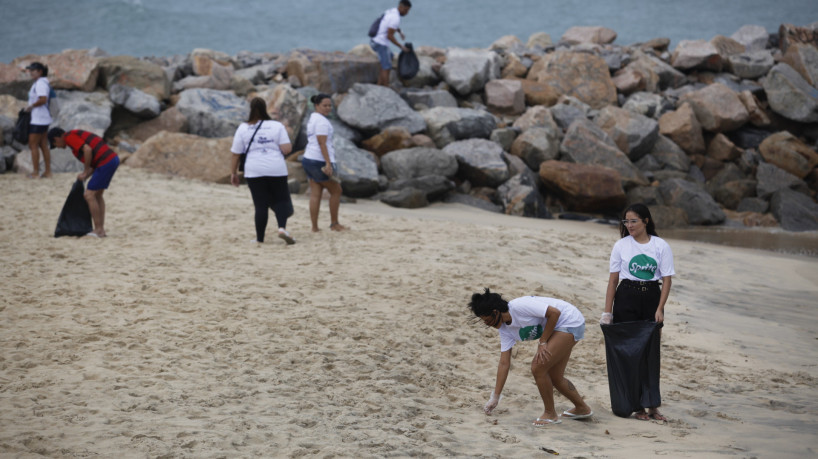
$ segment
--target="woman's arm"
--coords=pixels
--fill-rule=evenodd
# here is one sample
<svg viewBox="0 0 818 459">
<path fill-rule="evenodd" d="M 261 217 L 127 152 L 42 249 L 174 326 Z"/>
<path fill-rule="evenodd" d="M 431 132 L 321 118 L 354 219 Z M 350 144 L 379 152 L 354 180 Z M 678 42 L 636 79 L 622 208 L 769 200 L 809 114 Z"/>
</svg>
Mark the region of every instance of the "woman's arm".
<svg viewBox="0 0 818 459">
<path fill-rule="evenodd" d="M 325 165 L 321 170 L 328 176 L 332 176 L 332 166 L 327 146 L 328 135 L 316 135 L 316 137 L 320 150 L 325 161 Z"/>
<path fill-rule="evenodd" d="M 33 108 L 47 104 L 48 101 L 46 96 L 40 96 L 36 101 L 25 109 L 28 112 L 32 112 Z"/>
<path fill-rule="evenodd" d="M 664 316 L 664 307 L 669 295 L 672 283 L 671 276 L 666 276 L 662 278 L 662 286 L 659 303 L 655 316 L 655 322 L 663 322 Z"/>
<path fill-rule="evenodd" d="M 611 272 L 609 278 L 608 287 L 607 285 L 604 311 L 600 320 L 600 324 L 610 324 L 613 318 L 612 311 L 613 304 L 619 280 L 619 272 Z"/>
<path fill-rule="evenodd" d="M 498 365 L 495 388 L 488 401 L 484 406 L 484 412 L 488 415 L 496 408 L 501 398 L 501 393 L 506 382 L 510 367 L 511 355 L 511 350 L 508 350 L 501 353 Z"/>
<path fill-rule="evenodd" d="M 288 143 L 284 144 L 280 144 L 279 146 L 280 150 L 284 156 L 285 156 L 289 155 L 292 151 L 292 145 L 291 143 Z"/>
</svg>

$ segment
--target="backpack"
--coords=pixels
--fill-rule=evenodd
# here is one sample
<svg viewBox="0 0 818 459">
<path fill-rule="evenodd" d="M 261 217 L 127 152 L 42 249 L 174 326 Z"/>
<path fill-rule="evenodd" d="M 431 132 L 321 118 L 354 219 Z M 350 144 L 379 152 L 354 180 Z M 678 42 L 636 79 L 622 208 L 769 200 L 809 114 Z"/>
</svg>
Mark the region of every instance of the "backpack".
<svg viewBox="0 0 818 459">
<path fill-rule="evenodd" d="M 52 117 L 52 118 L 56 118 L 59 113 L 59 106 L 56 102 L 57 94 L 54 89 L 50 87 L 48 98 L 47 107 Z"/>
<path fill-rule="evenodd" d="M 369 38 L 374 38 L 377 34 L 379 30 L 380 26 L 380 24 L 385 14 L 385 12 L 384 12 L 372 23 L 369 29 L 368 34 Z"/>
</svg>

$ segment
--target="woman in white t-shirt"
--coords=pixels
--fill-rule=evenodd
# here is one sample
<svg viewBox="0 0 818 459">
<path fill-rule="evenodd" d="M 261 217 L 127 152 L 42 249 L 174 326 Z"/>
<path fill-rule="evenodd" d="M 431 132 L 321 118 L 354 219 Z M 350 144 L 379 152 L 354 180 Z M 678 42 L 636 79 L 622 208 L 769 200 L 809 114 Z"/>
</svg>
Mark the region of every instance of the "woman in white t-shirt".
<svg viewBox="0 0 818 459">
<path fill-rule="evenodd" d="M 653 219 L 647 206 L 643 204 L 633 204 L 624 211 L 620 226 L 621 239 L 616 242 L 612 251 L 609 264 L 610 275 L 606 293 L 605 306 L 600 323 L 605 324 L 639 321 L 664 322 L 664 309 L 671 287 L 671 276 L 675 275 L 673 256 L 669 244 L 657 235 Z M 636 412 L 635 417 L 640 420 L 666 420 L 656 405 Z"/>
<path fill-rule="evenodd" d="M 313 232 L 319 232 L 318 219 L 321 200 L 324 188 L 330 193 L 329 207 L 331 220 L 330 229 L 334 231 L 341 231 L 347 229 L 339 223 L 338 216 L 342 191 L 341 184 L 331 178 L 337 171 L 335 152 L 333 141 L 333 127 L 327 117 L 331 112 L 332 106 L 331 97 L 323 93 L 312 96 L 311 101 L 315 108 L 315 112 L 311 114 L 307 124 L 307 138 L 308 142 L 302 158 L 302 166 L 309 180 L 310 192 L 310 215 Z"/>
<path fill-rule="evenodd" d="M 39 178 L 39 154 L 42 149 L 45 170 L 42 177 L 47 178 L 52 176 L 50 161 L 50 152 L 47 134 L 49 126 L 53 121 L 48 107 L 51 88 L 47 77 L 49 68 L 40 62 L 33 62 L 26 68 L 34 82 L 29 92 L 28 99 L 28 106 L 24 109 L 31 114 L 31 119 L 29 131 L 29 146 L 31 151 L 32 167 L 32 173 L 29 178 Z"/>
<path fill-rule="evenodd" d="M 249 120 L 239 125 L 236 131 L 231 148 L 231 183 L 235 186 L 239 186 L 238 168 L 241 155 L 246 151 L 244 176 L 250 189 L 255 208 L 256 241 L 263 244 L 268 218 L 268 209 L 273 209 L 278 225 L 278 236 L 288 244 L 294 244 L 295 240 L 286 229 L 287 219 L 294 213 L 287 180 L 288 172 L 285 156 L 291 152 L 292 146 L 286 130 L 283 124 L 270 118 L 265 101 L 258 97 L 251 99 Z"/>
<path fill-rule="evenodd" d="M 483 294 L 473 293 L 469 307 L 472 313 L 490 327 L 498 329 L 501 343 L 501 350 L 494 390 L 484 408 L 486 415 L 490 414 L 497 406 L 510 369 L 512 347 L 519 341 L 537 341 L 538 347 L 531 365 L 531 370 L 544 405 L 544 411 L 532 424 L 537 427 L 561 423 L 560 418 L 573 419 L 583 419 L 591 417 L 593 413 L 570 381 L 564 375 L 574 345 L 584 337 L 585 319 L 576 307 L 559 299 L 533 296 L 521 297 L 507 302 L 499 295 L 486 288 Z M 554 387 L 575 405 L 572 409 L 564 411 L 560 417 L 555 410 L 553 395 Z"/>
</svg>

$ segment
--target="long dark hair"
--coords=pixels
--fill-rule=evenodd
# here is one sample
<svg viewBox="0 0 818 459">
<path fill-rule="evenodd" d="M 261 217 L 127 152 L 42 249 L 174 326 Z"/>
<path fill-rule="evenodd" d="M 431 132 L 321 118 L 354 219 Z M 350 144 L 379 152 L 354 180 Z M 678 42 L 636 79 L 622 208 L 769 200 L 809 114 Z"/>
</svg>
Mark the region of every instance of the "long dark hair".
<svg viewBox="0 0 818 459">
<path fill-rule="evenodd" d="M 625 217 L 628 212 L 633 212 L 637 214 L 642 221 L 646 223 L 646 230 L 647 234 L 659 237 L 655 230 L 655 225 L 649 209 L 646 205 L 639 203 L 631 205 L 624 210 L 619 224 L 620 228 L 620 233 L 622 238 L 627 237 L 629 233 L 623 221 L 627 217 Z"/>
<path fill-rule="evenodd" d="M 477 317 L 482 317 L 492 315 L 496 311 L 501 313 L 509 311 L 508 302 L 504 300 L 500 294 L 491 292 L 489 288 L 485 288 L 483 293 L 474 293 L 468 306 L 472 313 Z"/>
<path fill-rule="evenodd" d="M 254 124 L 260 120 L 270 120 L 272 119 L 267 111 L 267 107 L 266 103 L 263 98 L 258 97 L 254 97 L 250 102 L 250 112 L 248 120 L 248 124 Z"/>
</svg>

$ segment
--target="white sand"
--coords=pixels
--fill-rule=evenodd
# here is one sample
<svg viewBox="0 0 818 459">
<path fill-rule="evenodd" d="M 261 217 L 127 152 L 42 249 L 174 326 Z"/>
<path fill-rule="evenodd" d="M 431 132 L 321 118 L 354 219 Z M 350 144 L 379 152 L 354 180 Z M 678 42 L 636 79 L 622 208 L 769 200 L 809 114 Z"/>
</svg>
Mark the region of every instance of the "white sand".
<svg viewBox="0 0 818 459">
<path fill-rule="evenodd" d="M 507 217 L 460 206 L 440 204 L 417 210 L 394 209 L 369 200 L 341 206 L 341 221 L 353 229 L 341 234 L 329 232 L 326 202 L 322 204 L 321 233 L 310 234 L 306 197 L 294 197 L 296 212 L 288 227 L 299 243 L 288 247 L 274 235 L 272 214 L 267 244 L 255 245 L 249 190 L 153 175 L 122 166 L 107 193 L 109 238 L 52 238 L 57 217 L 74 177 L 72 173 L 34 182 L 14 173 L 0 176 L 0 252 L 2 256 L 0 320 L 0 456 L 197 457 L 382 457 L 386 456 L 545 457 L 541 445 L 559 451 L 562 457 L 806 457 L 818 452 L 818 315 L 818 259 L 671 240 L 677 269 L 664 326 L 662 384 L 666 424 L 617 418 L 610 412 L 603 340 L 597 321 L 603 307 L 608 258 L 617 230 L 597 224 Z M 576 304 L 588 320 L 586 339 L 576 347 L 567 374 L 598 415 L 589 422 L 570 421 L 538 430 L 530 424 L 543 409 L 528 369 L 535 346 L 518 346 L 502 403 L 491 417 L 481 411 L 493 384 L 500 344 L 496 332 L 471 322 L 466 306 L 469 296 L 486 285 L 510 298 L 528 294 L 555 296 Z M 557 395 L 557 409 L 569 409 L 566 399 Z"/>
</svg>

